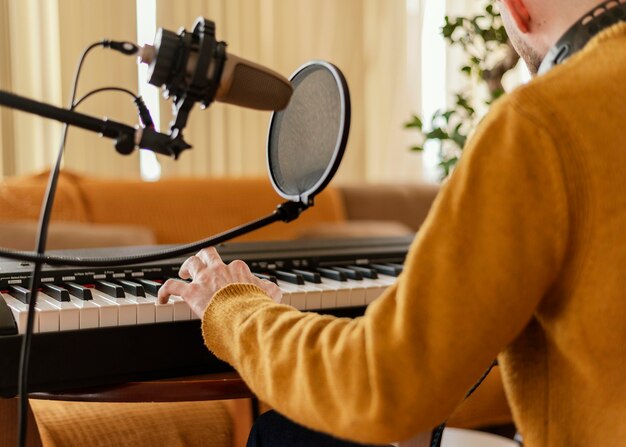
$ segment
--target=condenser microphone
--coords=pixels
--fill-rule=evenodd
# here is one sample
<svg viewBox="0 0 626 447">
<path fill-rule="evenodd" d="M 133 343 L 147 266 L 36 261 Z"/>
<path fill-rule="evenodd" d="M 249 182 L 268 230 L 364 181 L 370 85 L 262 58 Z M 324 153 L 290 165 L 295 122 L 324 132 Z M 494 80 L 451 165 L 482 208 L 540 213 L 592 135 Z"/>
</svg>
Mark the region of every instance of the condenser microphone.
<svg viewBox="0 0 626 447">
<path fill-rule="evenodd" d="M 140 62 L 149 64 L 149 83 L 159 87 L 163 86 L 166 97 L 173 96 L 176 103 L 186 99 L 195 102 L 200 102 L 205 108 L 214 100 L 221 102 L 259 110 L 283 110 L 289 102 L 293 89 L 289 81 L 281 75 L 267 68 L 226 52 L 226 43 L 215 40 L 215 23 L 203 18 L 197 18 L 192 32 L 181 30 L 178 34 L 161 28 L 157 33 L 153 45 L 146 45 L 139 50 Z"/>
<path fill-rule="evenodd" d="M 260 65 L 231 54 L 227 54 L 221 79 L 216 92 L 215 100 L 221 102 L 254 109 L 275 111 L 284 109 L 289 103 L 293 90 L 291 83 L 285 78 L 277 73 Z"/>
</svg>

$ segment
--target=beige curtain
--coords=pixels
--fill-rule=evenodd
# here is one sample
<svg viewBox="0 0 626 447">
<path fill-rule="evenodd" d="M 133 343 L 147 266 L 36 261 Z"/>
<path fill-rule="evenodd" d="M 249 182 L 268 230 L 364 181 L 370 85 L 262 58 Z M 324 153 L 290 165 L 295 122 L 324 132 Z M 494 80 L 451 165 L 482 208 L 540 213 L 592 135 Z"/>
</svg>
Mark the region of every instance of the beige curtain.
<svg viewBox="0 0 626 447">
<path fill-rule="evenodd" d="M 13 133 L 13 114 L 8 108 L 0 107 L 0 175 L 11 175 L 15 173 L 15 164 L 13 147 L 14 143 Z M 10 60 L 10 52 L 9 11 L 7 0 L 0 0 L 0 61 L 4 62 Z M 6 63 L 0 63 L 0 89 L 8 91 L 12 91 L 11 78 L 11 65 Z"/>
<path fill-rule="evenodd" d="M 288 77 L 300 64 L 313 59 L 323 59 L 333 62 L 344 72 L 350 87 L 353 114 L 349 145 L 337 178 L 344 181 L 414 180 L 420 177 L 420 157 L 407 151 L 409 137 L 401 126 L 417 105 L 411 103 L 407 89 L 419 90 L 419 79 L 407 80 L 406 13 L 406 0 L 190 0 L 185 2 L 159 0 L 157 22 L 166 28 L 175 29 L 183 24 L 188 29 L 198 15 L 216 21 L 218 38 L 228 42 L 228 52 L 262 63 Z M 194 149 L 183 155 L 179 162 L 163 161 L 163 175 L 257 175 L 265 174 L 265 143 L 269 114 L 214 103 L 209 110 L 194 112 L 186 132 L 186 139 L 194 144 Z"/>
<path fill-rule="evenodd" d="M 228 51 L 262 64 L 288 76 L 301 64 L 312 59 L 325 59 L 339 66 L 348 79 L 352 98 L 352 122 L 350 138 L 344 161 L 337 176 L 340 181 L 418 181 L 421 176 L 421 157 L 407 150 L 413 136 L 402 127 L 412 112 L 419 112 L 420 97 L 419 60 L 419 14 L 409 17 L 405 0 L 157 0 L 157 24 L 167 29 L 190 28 L 196 17 L 204 16 L 216 22 L 218 38 L 229 42 Z M 4 89 L 59 105 L 66 105 L 77 57 L 87 44 L 105 37 L 134 40 L 136 33 L 135 1 L 129 0 L 88 1 L 80 0 L 0 0 L 2 28 L 0 80 Z M 193 112 L 184 136 L 195 147 L 175 161 L 160 157 L 164 176 L 236 176 L 265 174 L 265 142 L 270 114 L 216 103 L 204 111 L 198 109 Z M 0 117 L 1 169 L 5 176 L 46 168 L 53 159 L 61 127 L 58 123 L 2 109 Z M 68 143 L 65 167 L 97 175 L 120 176 L 139 176 L 138 156 L 122 157 L 114 152 L 111 142 L 84 131 L 72 129 Z M 104 85 L 122 85 L 136 91 L 136 67 L 131 59 L 106 50 L 95 50 L 86 63 L 80 85 L 80 92 Z M 123 95 L 111 93 L 99 95 L 80 109 L 86 113 L 130 123 L 136 123 L 134 105 Z M 167 129 L 170 103 L 162 101 L 162 128 Z M 425 1 L 415 1 L 419 10 Z"/>
<path fill-rule="evenodd" d="M 66 107 L 69 99 L 72 81 L 79 56 L 88 44 L 105 38 L 135 40 L 136 19 L 134 3 L 126 0 L 90 1 L 76 0 L 1 0 L 3 42 L 0 48 L 2 60 L 2 88 L 31 98 Z M 40 170 L 50 166 L 55 158 L 62 127 L 56 122 L 19 112 L 11 112 L 3 109 L 1 118 L 3 175 L 11 175 Z M 100 139 L 97 134 L 73 128 L 70 132 L 65 157 L 65 168 L 98 175 L 137 176 L 139 171 L 137 154 L 123 158 L 116 153 L 110 140 Z M 111 85 L 124 86 L 135 92 L 137 87 L 135 59 L 122 56 L 109 50 L 95 49 L 86 60 L 79 84 L 79 96 L 94 88 Z M 104 93 L 87 100 L 79 111 L 99 117 L 106 117 L 128 123 L 136 122 L 134 105 L 131 98 L 115 93 Z"/>
</svg>

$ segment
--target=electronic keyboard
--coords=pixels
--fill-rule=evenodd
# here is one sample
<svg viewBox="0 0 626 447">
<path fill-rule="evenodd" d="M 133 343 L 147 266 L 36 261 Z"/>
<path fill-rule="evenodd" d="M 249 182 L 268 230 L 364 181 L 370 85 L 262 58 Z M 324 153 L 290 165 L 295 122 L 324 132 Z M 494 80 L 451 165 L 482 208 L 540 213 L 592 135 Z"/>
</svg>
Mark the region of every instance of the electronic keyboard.
<svg viewBox="0 0 626 447">
<path fill-rule="evenodd" d="M 177 278 L 177 272 L 186 258 L 111 268 L 85 268 L 66 266 L 43 266 L 38 295 L 30 363 L 29 391 L 54 391 L 143 380 L 150 380 L 229 371 L 233 368 L 215 358 L 203 344 L 199 320 L 180 297 L 172 297 L 167 305 L 158 305 L 156 297 L 160 285 L 169 278 Z M 379 297 L 401 272 L 405 256 L 412 237 L 239 243 L 222 244 L 216 248 L 226 263 L 236 259 L 244 260 L 256 276 L 275 282 L 283 292 L 283 303 L 301 310 L 350 317 L 361 316 L 367 305 Z M 26 309 L 30 298 L 28 288 L 32 267 L 31 263 L 0 259 L 0 397 L 13 397 L 16 393 L 20 345 L 26 322 Z M 76 257 L 116 257 L 149 253 L 169 247 L 126 247 L 120 248 L 56 251 L 48 254 Z"/>
</svg>

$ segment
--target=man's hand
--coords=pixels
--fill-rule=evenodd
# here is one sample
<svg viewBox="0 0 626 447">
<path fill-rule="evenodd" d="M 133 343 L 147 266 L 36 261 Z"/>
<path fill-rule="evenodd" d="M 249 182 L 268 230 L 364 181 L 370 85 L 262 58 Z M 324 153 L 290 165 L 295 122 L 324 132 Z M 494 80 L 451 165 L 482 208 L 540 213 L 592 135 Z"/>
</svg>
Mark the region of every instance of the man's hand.
<svg viewBox="0 0 626 447">
<path fill-rule="evenodd" d="M 223 263 L 215 248 L 210 247 L 201 251 L 196 255 L 189 258 L 184 262 L 179 271 L 179 276 L 183 279 L 192 279 L 190 283 L 174 279 L 167 280 L 160 289 L 158 295 L 159 303 L 163 304 L 167 303 L 170 295 L 176 295 L 182 297 L 187 303 L 195 314 L 201 317 L 213 296 L 218 290 L 232 283 L 247 283 L 256 285 L 266 292 L 271 298 L 280 304 L 282 293 L 278 286 L 269 281 L 260 279 L 253 275 L 247 265 L 242 261 L 236 260 L 227 265 Z"/>
</svg>

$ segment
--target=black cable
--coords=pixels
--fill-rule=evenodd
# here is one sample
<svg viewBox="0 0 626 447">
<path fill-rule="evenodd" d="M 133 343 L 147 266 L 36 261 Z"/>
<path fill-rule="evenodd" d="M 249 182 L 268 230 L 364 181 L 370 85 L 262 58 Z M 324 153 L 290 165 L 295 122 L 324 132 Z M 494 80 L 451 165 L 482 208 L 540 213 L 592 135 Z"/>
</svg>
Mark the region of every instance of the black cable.
<svg viewBox="0 0 626 447">
<path fill-rule="evenodd" d="M 77 101 L 75 103 L 73 107 L 74 108 L 78 107 L 84 101 L 95 94 L 107 91 L 115 91 L 125 93 L 133 97 L 134 101 L 135 100 L 140 97 L 129 90 L 121 87 L 110 86 L 106 87 L 103 87 L 95 89 L 89 92 L 83 96 Z"/>
<path fill-rule="evenodd" d="M 438 426 L 432 431 L 430 445 L 432 447 L 441 447 L 443 432 L 447 424 L 447 420 Z M 465 395 L 464 400 L 470 397 L 483 382 L 491 371 L 497 364 L 497 360 L 494 360 L 488 368 L 474 385 L 470 389 Z"/>
<path fill-rule="evenodd" d="M 112 86 L 108 86 L 95 89 L 89 92 L 82 97 L 74 104 L 74 108 L 78 107 L 83 101 L 96 94 L 107 91 L 115 91 L 125 93 L 132 96 L 137 107 L 139 116 L 142 123 L 146 128 L 154 128 L 154 123 L 150 113 L 142 97 L 135 94 L 131 91 L 124 88 Z"/>
<path fill-rule="evenodd" d="M 20 357 L 18 384 L 19 401 L 18 420 L 18 447 L 25 447 L 27 430 L 28 414 L 28 371 L 37 296 L 39 286 L 41 270 L 43 264 L 42 260 L 35 260 L 29 287 L 30 293 L 30 299 L 28 303 L 28 308 L 26 329 L 23 338 Z M 67 139 L 68 125 L 64 125 L 55 165 L 49 176 L 41 211 L 36 240 L 36 253 L 40 256 L 44 256 L 49 224 L 65 145 Z M 76 107 L 75 101 L 79 77 L 85 58 L 90 51 L 97 47 L 111 47 L 126 54 L 131 49 L 123 43 L 105 40 L 89 45 L 82 53 L 75 73 L 70 102 L 70 110 Z M 111 44 L 117 44 L 121 48 L 114 48 Z"/>
</svg>

